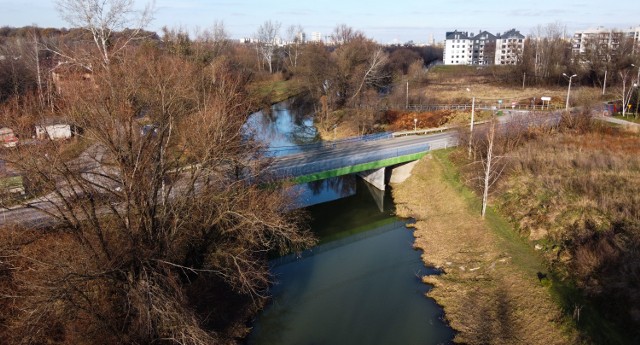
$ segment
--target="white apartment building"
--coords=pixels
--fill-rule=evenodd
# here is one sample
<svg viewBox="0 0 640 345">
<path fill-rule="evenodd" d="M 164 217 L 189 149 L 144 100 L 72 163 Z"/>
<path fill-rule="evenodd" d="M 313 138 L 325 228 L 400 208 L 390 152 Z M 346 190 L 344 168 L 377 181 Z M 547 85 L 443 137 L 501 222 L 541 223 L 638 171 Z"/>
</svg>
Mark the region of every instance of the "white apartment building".
<svg viewBox="0 0 640 345">
<path fill-rule="evenodd" d="M 624 30 L 608 29 L 601 27 L 592 28 L 575 32 L 572 38 L 572 49 L 574 54 L 580 54 L 585 53 L 588 45 L 591 44 L 603 45 L 611 49 L 616 49 L 624 38 L 632 39 L 634 43 L 634 51 L 638 51 L 640 47 L 640 26 L 636 27 L 632 27 Z"/>
<path fill-rule="evenodd" d="M 515 29 L 511 29 L 503 34 L 499 34 L 496 36 L 495 57 L 494 64 L 499 65 L 504 65 L 508 64 L 510 65 L 517 64 L 523 52 L 525 36 Z"/>
<path fill-rule="evenodd" d="M 514 28 L 502 34 L 495 35 L 487 31 L 481 31 L 476 35 L 461 31 L 447 32 L 445 41 L 444 54 L 444 65 L 490 65 L 495 64 L 499 65 L 516 64 L 524 47 L 524 36 Z"/>
<path fill-rule="evenodd" d="M 445 47 L 443 55 L 444 65 L 466 65 L 471 63 L 471 41 L 469 40 L 469 36 L 467 32 L 460 32 L 456 30 L 455 32 L 446 32 Z"/>
</svg>

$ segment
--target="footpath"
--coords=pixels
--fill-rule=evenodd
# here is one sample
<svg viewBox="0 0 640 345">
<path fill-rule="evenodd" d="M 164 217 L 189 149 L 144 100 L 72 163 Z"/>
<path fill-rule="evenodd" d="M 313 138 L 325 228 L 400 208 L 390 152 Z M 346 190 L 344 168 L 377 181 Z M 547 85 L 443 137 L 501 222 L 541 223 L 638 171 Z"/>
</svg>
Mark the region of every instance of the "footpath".
<svg viewBox="0 0 640 345">
<path fill-rule="evenodd" d="M 529 245 L 513 234 L 506 223 L 490 210 L 486 219 L 481 219 L 479 205 L 474 204 L 476 198 L 456 180 L 453 169 L 446 160 L 443 153 L 425 156 L 415 167 L 411 177 L 401 185 L 394 185 L 393 194 L 399 216 L 415 219 L 415 247 L 423 251 L 422 258 L 426 265 L 437 267 L 444 272 L 440 275 L 423 277 L 424 282 L 434 286 L 427 295 L 437 301 L 444 308 L 446 320 L 457 333 L 454 341 L 458 343 L 475 344 L 574 344 L 579 342 L 574 328 L 551 297 L 546 282 L 544 265 Z"/>
</svg>

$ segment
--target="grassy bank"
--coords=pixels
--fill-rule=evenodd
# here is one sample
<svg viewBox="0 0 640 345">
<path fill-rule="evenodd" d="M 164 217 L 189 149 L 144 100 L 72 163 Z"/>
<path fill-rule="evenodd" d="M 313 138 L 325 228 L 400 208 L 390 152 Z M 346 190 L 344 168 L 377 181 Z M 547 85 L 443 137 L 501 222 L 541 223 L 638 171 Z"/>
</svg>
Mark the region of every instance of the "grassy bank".
<svg viewBox="0 0 640 345">
<path fill-rule="evenodd" d="M 454 167 L 448 160 L 448 152 L 444 151 L 423 158 L 415 168 L 412 177 L 404 183 L 393 188 L 399 216 L 415 218 L 415 246 L 423 250 L 423 261 L 444 270 L 442 275 L 425 277 L 424 281 L 435 286 L 428 294 L 444 307 L 447 318 L 453 328 L 458 331 L 454 341 L 471 344 L 565 344 L 576 343 L 578 338 L 571 322 L 566 319 L 561 308 L 554 301 L 543 277 L 546 273 L 543 261 L 525 242 L 510 229 L 509 224 L 490 209 L 485 221 L 479 215 L 479 203 L 474 194 L 463 186 Z"/>
</svg>

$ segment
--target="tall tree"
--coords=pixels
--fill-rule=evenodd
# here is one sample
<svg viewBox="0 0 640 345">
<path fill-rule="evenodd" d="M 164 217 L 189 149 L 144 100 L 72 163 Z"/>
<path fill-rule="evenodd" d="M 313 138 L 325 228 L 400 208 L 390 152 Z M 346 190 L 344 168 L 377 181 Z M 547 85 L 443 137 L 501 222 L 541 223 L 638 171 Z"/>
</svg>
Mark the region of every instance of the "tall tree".
<svg viewBox="0 0 640 345">
<path fill-rule="evenodd" d="M 152 5 L 148 3 L 142 11 L 135 10 L 133 0 L 57 0 L 58 10 L 62 18 L 73 26 L 88 30 L 91 34 L 95 47 L 101 58 L 102 64 L 106 66 L 110 64 L 113 55 L 121 51 L 133 40 L 137 38 L 139 34 L 152 19 Z"/>
<path fill-rule="evenodd" d="M 270 73 L 273 73 L 273 59 L 278 46 L 279 30 L 280 32 L 281 23 L 277 22 L 273 22 L 269 20 L 263 23 L 258 29 L 256 34 L 257 48 L 261 57 L 268 67 Z"/>
</svg>

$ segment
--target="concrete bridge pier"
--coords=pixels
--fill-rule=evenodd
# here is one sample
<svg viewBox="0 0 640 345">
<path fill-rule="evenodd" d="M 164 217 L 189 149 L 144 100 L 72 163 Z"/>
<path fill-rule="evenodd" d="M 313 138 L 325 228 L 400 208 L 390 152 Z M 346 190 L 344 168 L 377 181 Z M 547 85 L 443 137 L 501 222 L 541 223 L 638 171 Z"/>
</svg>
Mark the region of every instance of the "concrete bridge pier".
<svg viewBox="0 0 640 345">
<path fill-rule="evenodd" d="M 363 171 L 356 174 L 373 186 L 382 191 L 386 190 L 385 189 L 385 173 L 386 167 L 381 168 L 372 170 Z"/>
</svg>

